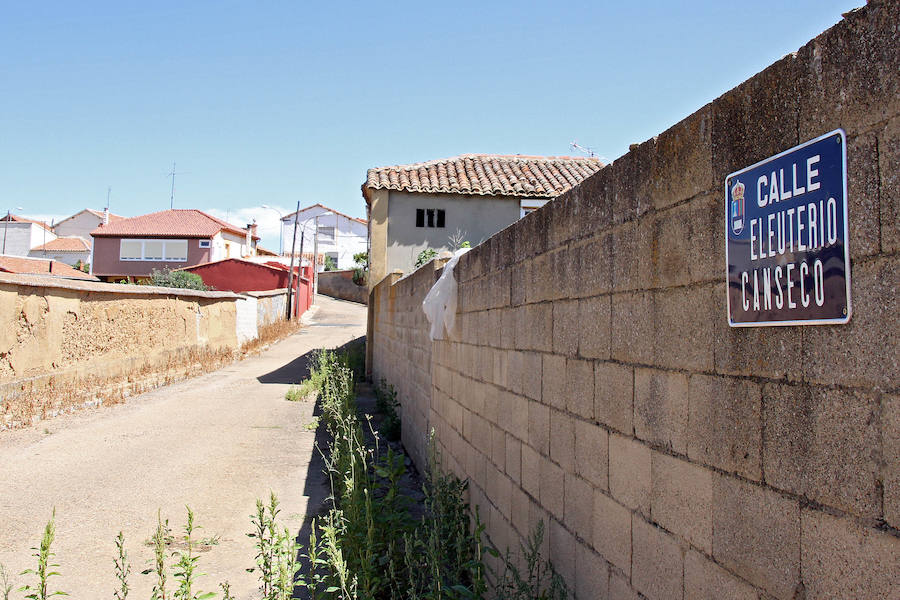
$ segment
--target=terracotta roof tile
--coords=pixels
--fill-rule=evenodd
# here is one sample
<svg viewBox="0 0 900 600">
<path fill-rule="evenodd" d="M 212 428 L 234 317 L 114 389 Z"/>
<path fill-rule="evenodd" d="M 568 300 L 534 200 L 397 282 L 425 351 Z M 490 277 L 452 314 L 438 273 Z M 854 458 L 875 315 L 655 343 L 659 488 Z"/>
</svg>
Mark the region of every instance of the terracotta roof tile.
<svg viewBox="0 0 900 600">
<path fill-rule="evenodd" d="M 429 193 L 449 193 L 553 198 L 566 191 L 601 169 L 604 165 L 597 158 L 577 157 L 546 157 L 515 155 L 466 154 L 450 158 L 406 165 L 398 165 L 369 169 L 362 193 L 368 199 L 368 190 L 379 189 Z"/>
<path fill-rule="evenodd" d="M 33 223 L 49 231 L 52 231 L 51 227 L 46 223 L 42 221 L 38 221 L 30 219 L 9 213 L 0 217 L 0 222 L 6 221 L 13 222 Z"/>
<path fill-rule="evenodd" d="M 72 236 L 70 237 L 61 237 L 39 246 L 32 248 L 32 251 L 36 251 L 71 252 L 86 252 L 91 250 L 90 246 L 86 241 L 79 237 Z"/>
<path fill-rule="evenodd" d="M 236 226 L 196 209 L 172 209 L 111 222 L 94 229 L 90 234 L 95 237 L 159 237 L 182 238 L 204 238 L 211 237 L 223 230 L 236 235 L 246 235 L 246 230 Z"/>
<path fill-rule="evenodd" d="M 20 274 L 32 274 L 51 275 L 61 277 L 97 281 L 97 278 L 58 261 L 46 259 L 30 258 L 4 255 L 0 255 L 0 272 Z"/>
</svg>

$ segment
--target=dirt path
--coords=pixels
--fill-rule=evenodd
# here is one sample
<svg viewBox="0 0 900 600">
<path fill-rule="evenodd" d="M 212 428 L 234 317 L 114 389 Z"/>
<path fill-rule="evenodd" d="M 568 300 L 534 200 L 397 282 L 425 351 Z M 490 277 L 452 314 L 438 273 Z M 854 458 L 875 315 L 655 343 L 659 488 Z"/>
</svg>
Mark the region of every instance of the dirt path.
<svg viewBox="0 0 900 600">
<path fill-rule="evenodd" d="M 366 307 L 319 296 L 320 306 L 310 326 L 253 357 L 208 374 L 129 399 L 125 404 L 43 422 L 34 428 L 0 434 L 0 560 L 14 576 L 17 589 L 25 580 L 20 571 L 33 565 L 29 548 L 38 544 L 44 525 L 56 507 L 57 540 L 54 547 L 61 577 L 54 578 L 56 586 L 77 600 L 110 598 L 116 582 L 113 575 L 114 537 L 123 529 L 132 566 L 130 598 L 149 599 L 152 576 L 139 573 L 148 566 L 153 551 L 145 544 L 155 528 L 157 508 L 176 530 L 185 524 L 185 504 L 194 509 L 201 537 L 219 539 L 202 556 L 200 590 L 217 591 L 218 582 L 229 579 L 236 599 L 255 598 L 256 576 L 245 571 L 254 561 L 249 518 L 258 497 L 267 498 L 271 489 L 281 499 L 284 523 L 299 531 L 309 503 L 313 511 L 321 500 L 325 483 L 317 465 L 310 471 L 314 434 L 304 426 L 311 421 L 313 405 L 284 401 L 284 392 L 305 373 L 306 356 L 316 348 L 339 346 L 365 334 Z"/>
</svg>

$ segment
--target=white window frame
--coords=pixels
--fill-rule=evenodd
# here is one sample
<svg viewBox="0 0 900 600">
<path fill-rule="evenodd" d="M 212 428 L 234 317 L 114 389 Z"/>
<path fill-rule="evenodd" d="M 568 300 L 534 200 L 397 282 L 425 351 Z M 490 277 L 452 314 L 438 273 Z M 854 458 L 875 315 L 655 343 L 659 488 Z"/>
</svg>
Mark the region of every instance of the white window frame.
<svg viewBox="0 0 900 600">
<path fill-rule="evenodd" d="M 187 263 L 187 252 L 188 239 L 175 239 L 153 238 L 146 239 L 124 238 L 120 238 L 120 255 L 119 260 L 129 262 L 156 262 Z M 166 244 L 174 242 L 183 243 L 185 246 L 185 255 L 184 259 L 166 259 Z M 122 246 L 124 242 L 141 243 L 141 257 L 137 258 L 122 258 Z M 162 258 L 146 258 L 146 242 L 157 243 L 162 243 Z"/>
<path fill-rule="evenodd" d="M 520 201 L 520 218 L 524 218 L 528 214 L 538 209 L 547 203 L 550 200 L 542 199 L 524 199 Z"/>
<path fill-rule="evenodd" d="M 199 240 L 199 248 L 206 249 L 212 248 L 211 247 L 211 240 Z"/>
</svg>

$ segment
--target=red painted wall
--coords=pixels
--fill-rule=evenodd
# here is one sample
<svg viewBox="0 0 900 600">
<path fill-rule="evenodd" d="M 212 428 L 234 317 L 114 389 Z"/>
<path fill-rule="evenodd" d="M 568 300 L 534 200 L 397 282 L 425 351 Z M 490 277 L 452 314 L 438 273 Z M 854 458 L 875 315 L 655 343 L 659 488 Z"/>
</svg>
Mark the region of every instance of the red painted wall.
<svg viewBox="0 0 900 600">
<path fill-rule="evenodd" d="M 185 269 L 200 276 L 206 285 L 221 291 L 241 292 L 270 290 L 288 288 L 288 270 L 280 270 L 238 259 L 226 259 L 217 262 L 189 267 Z"/>
<path fill-rule="evenodd" d="M 119 261 L 121 238 L 95 237 L 94 242 L 92 273 L 97 276 L 103 278 L 111 277 L 122 278 L 129 276 L 136 277 L 148 277 L 153 269 L 161 270 L 167 268 L 173 270 L 210 261 L 210 248 L 199 248 L 199 239 L 188 239 L 188 254 L 186 262 L 153 261 Z"/>
</svg>

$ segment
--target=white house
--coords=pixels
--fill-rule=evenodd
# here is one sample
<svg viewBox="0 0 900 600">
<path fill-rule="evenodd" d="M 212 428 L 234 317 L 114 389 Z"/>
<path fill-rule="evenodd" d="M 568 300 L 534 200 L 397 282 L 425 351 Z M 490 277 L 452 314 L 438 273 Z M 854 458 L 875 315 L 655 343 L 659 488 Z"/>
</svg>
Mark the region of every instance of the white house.
<svg viewBox="0 0 900 600">
<path fill-rule="evenodd" d="M 89 250 L 92 243 L 91 231 L 102 225 L 121 220 L 125 218 L 121 216 L 110 213 L 107 208 L 103 212 L 90 209 L 83 209 L 83 210 L 71 216 L 56 223 L 52 230 L 60 237 L 78 237 L 83 239 L 89 244 Z"/>
<path fill-rule="evenodd" d="M 19 256 L 28 256 L 31 249 L 54 240 L 58 237 L 47 224 L 11 214 L 7 214 L 0 219 L 0 236 L 2 240 L 0 244 L 0 254 Z"/>
<path fill-rule="evenodd" d="M 351 217 L 321 204 L 314 204 L 282 218 L 283 233 L 281 254 L 290 255 L 292 247 L 295 217 L 297 222 L 297 232 L 295 254 L 311 258 L 316 244 L 316 234 L 318 225 L 318 241 L 319 265 L 323 264 L 323 257 L 331 257 L 335 262 L 338 269 L 350 269 L 357 266 L 352 255 L 367 251 L 367 220 Z"/>
<path fill-rule="evenodd" d="M 64 263 L 70 266 L 74 266 L 80 262 L 84 264 L 90 263 L 91 255 L 91 246 L 89 242 L 78 236 L 68 236 L 66 237 L 58 237 L 49 242 L 33 248 L 29 251 L 28 256 L 32 258 L 50 259 L 59 262 Z"/>
</svg>

